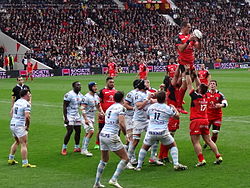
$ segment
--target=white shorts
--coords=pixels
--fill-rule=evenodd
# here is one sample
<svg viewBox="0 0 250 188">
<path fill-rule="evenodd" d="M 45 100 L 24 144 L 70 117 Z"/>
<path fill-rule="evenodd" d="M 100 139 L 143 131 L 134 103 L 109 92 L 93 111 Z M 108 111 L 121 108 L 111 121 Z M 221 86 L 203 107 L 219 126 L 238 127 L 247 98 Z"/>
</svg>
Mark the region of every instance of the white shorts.
<svg viewBox="0 0 250 188">
<path fill-rule="evenodd" d="M 174 139 L 169 132 L 170 131 L 162 130 L 156 131 L 152 130 L 148 130 L 146 134 L 143 142 L 144 144 L 149 146 L 153 145 L 156 141 L 160 141 L 163 145 L 169 145 L 173 143 L 174 141 Z"/>
<path fill-rule="evenodd" d="M 94 122 L 90 120 L 89 121 L 89 125 L 87 125 L 86 126 L 85 121 L 83 118 L 82 122 L 83 128 L 84 128 L 86 133 L 87 133 L 92 130 L 93 132 L 94 130 Z"/>
<path fill-rule="evenodd" d="M 147 130 L 147 129 L 149 122 L 147 121 L 135 121 L 134 120 L 133 125 L 134 123 L 133 134 L 141 134 L 142 132 L 146 132 Z"/>
<path fill-rule="evenodd" d="M 100 144 L 100 150 L 105 151 L 117 151 L 123 148 L 124 148 L 123 143 L 122 143 L 120 138 L 117 134 L 103 133 L 101 132 L 99 136 Z"/>
<path fill-rule="evenodd" d="M 28 131 L 27 131 L 25 126 L 10 126 L 11 131 L 14 137 L 20 138 L 28 134 Z"/>
<path fill-rule="evenodd" d="M 68 125 L 73 126 L 78 126 L 82 125 L 82 117 L 78 115 L 76 116 L 67 116 L 69 123 Z"/>
<path fill-rule="evenodd" d="M 133 125 L 133 119 L 132 121 L 133 117 L 134 116 L 125 116 L 125 118 L 126 130 L 133 129 L 134 128 Z"/>
</svg>

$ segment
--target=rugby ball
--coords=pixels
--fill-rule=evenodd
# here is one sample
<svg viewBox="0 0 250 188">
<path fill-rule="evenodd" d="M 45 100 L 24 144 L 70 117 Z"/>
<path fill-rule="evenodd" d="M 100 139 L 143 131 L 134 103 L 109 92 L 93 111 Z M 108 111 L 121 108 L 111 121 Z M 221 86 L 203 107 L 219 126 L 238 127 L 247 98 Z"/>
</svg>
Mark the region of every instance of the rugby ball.
<svg viewBox="0 0 250 188">
<path fill-rule="evenodd" d="M 202 34 L 201 31 L 200 31 L 197 29 L 196 29 L 193 31 L 193 35 L 200 39 L 202 38 Z"/>
</svg>

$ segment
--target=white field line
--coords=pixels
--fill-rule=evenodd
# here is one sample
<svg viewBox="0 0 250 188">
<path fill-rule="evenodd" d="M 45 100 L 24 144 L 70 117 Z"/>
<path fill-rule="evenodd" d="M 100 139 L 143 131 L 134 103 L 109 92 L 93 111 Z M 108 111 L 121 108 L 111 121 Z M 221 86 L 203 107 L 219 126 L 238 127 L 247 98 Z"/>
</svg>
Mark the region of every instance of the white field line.
<svg viewBox="0 0 250 188">
<path fill-rule="evenodd" d="M 43 104 L 36 103 L 32 103 L 32 106 L 38 106 L 49 107 L 58 108 L 62 108 L 62 106 L 57 105 Z M 8 101 L 0 100 L 0 103 L 10 104 L 11 102 L 12 101 Z"/>
</svg>

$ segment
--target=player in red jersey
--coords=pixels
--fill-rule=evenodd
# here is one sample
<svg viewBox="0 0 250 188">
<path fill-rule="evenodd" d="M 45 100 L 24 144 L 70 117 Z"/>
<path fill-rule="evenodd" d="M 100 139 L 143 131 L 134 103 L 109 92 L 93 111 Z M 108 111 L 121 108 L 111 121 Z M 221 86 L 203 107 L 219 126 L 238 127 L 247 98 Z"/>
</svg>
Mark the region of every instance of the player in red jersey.
<svg viewBox="0 0 250 188">
<path fill-rule="evenodd" d="M 209 84 L 210 89 L 206 94 L 206 95 L 208 102 L 208 107 L 207 112 L 209 124 L 209 126 L 210 128 L 212 124 L 212 136 L 211 138 L 214 143 L 216 143 L 218 136 L 219 131 L 220 133 L 220 129 L 222 121 L 222 108 L 224 108 L 228 106 L 227 100 L 226 99 L 222 93 L 217 90 L 217 81 L 215 80 L 211 80 Z M 207 146 L 206 143 L 203 147 L 204 148 L 208 147 Z"/>
<path fill-rule="evenodd" d="M 217 160 L 213 163 L 215 164 L 219 164 L 222 162 L 222 158 L 215 143 L 211 140 L 209 132 L 209 123 L 207 117 L 207 106 L 208 100 L 207 102 L 206 94 L 208 87 L 207 85 L 203 84 L 199 84 L 196 91 L 193 87 L 192 85 L 192 81 L 190 75 L 190 69 L 189 65 L 185 65 L 185 71 L 186 77 L 187 87 L 190 92 L 191 101 L 190 116 L 190 134 L 193 146 L 196 153 L 198 157 L 198 163 L 195 165 L 198 167 L 203 166 L 207 163 L 206 162 L 202 153 L 202 148 L 200 144 L 200 137 L 201 135 L 203 139 L 207 145 L 209 145 L 212 150 L 215 154 Z M 195 79 L 196 83 L 199 83 L 197 76 Z"/>
<path fill-rule="evenodd" d="M 178 66 L 174 75 L 173 79 L 169 79 L 171 78 L 169 76 L 165 76 L 165 78 L 163 82 L 165 86 L 165 90 L 167 95 L 167 103 L 168 105 L 172 105 L 176 107 L 176 109 L 179 104 L 178 97 L 180 93 L 180 90 L 186 90 L 186 82 L 184 79 L 182 82 L 182 78 L 179 76 L 180 74 L 179 66 Z M 169 131 L 173 137 L 174 137 L 176 130 L 179 129 L 179 125 L 180 123 L 179 119 L 176 119 L 171 117 L 170 119 L 169 117 L 168 127 Z M 168 147 L 161 144 L 159 156 L 159 159 L 163 162 L 169 162 L 168 155 L 169 148 Z"/>
<path fill-rule="evenodd" d="M 171 78 L 173 78 L 176 70 L 178 66 L 178 65 L 172 62 L 170 64 L 166 66 L 166 75 L 167 75 Z"/>
<path fill-rule="evenodd" d="M 200 80 L 201 83 L 208 85 L 209 82 L 211 78 L 211 76 L 208 70 L 205 69 L 205 64 L 201 64 L 201 68 L 202 69 L 198 70 L 198 76 Z"/>
<path fill-rule="evenodd" d="M 117 76 L 117 65 L 114 61 L 113 63 L 113 58 L 112 60 L 111 58 L 112 62 L 111 60 L 108 64 L 108 71 L 109 77 L 112 77 L 113 78 Z"/>
<path fill-rule="evenodd" d="M 144 80 L 146 80 L 148 75 L 148 70 L 147 65 L 143 62 L 141 62 L 139 66 L 139 70 L 138 75 L 139 75 L 139 79 Z"/>
<path fill-rule="evenodd" d="M 196 37 L 192 34 L 190 34 L 191 28 L 191 24 L 188 22 L 184 21 L 181 25 L 181 31 L 177 37 L 175 39 L 176 47 L 178 55 L 178 62 L 181 66 L 182 64 L 181 69 L 183 73 L 184 71 L 184 67 L 182 66 L 187 64 L 191 66 L 189 68 L 194 69 L 193 65 L 195 60 L 194 51 L 196 49 L 200 50 L 201 48 L 201 40 Z"/>
<path fill-rule="evenodd" d="M 107 77 L 106 80 L 106 87 L 100 90 L 99 95 L 100 101 L 100 105 L 103 110 L 104 114 L 108 108 L 113 104 L 115 103 L 114 98 L 113 98 L 117 90 L 114 89 L 114 79 L 111 77 Z M 97 133 L 95 149 L 99 149 L 99 134 L 101 131 L 105 124 L 105 117 L 101 115 L 98 116 L 99 126 L 99 132 Z"/>
<path fill-rule="evenodd" d="M 32 76 L 33 70 L 33 65 L 29 60 L 27 63 L 26 77 L 26 82 L 30 76 L 32 82 L 33 79 L 33 74 Z"/>
</svg>

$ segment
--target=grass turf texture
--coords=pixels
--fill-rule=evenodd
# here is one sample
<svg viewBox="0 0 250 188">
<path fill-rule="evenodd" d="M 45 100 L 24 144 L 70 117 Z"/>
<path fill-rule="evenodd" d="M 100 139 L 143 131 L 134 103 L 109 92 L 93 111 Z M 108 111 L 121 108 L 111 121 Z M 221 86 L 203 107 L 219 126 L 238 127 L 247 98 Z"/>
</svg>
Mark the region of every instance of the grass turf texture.
<svg viewBox="0 0 250 188">
<path fill-rule="evenodd" d="M 87 83 L 90 81 L 96 81 L 100 90 L 104 85 L 106 76 L 100 75 L 93 76 L 65 77 L 41 78 L 36 78 L 35 81 L 26 83 L 31 87 L 33 99 L 30 131 L 29 134 L 29 160 L 31 164 L 36 164 L 38 167 L 34 169 L 25 169 L 21 168 L 20 147 L 17 152 L 15 159 L 19 161 L 19 165 L 11 166 L 7 166 L 7 159 L 9 152 L 9 148 L 13 141 L 9 128 L 10 115 L 9 117 L 11 91 L 17 81 L 13 79 L 0 80 L 0 123 L 1 127 L 0 136 L 0 187 L 21 187 L 31 188 L 54 187 L 66 188 L 92 187 L 95 177 L 96 169 L 100 159 L 100 151 L 92 149 L 95 142 L 95 137 L 93 137 L 90 143 L 89 149 L 94 155 L 91 159 L 83 156 L 78 153 L 73 153 L 74 135 L 72 135 L 68 148 L 69 155 L 61 157 L 60 152 L 65 132 L 62 116 L 62 106 L 63 96 L 67 91 L 71 90 L 71 82 L 79 80 L 82 84 L 82 92 L 84 95 L 87 91 Z M 208 187 L 250 187 L 249 171 L 250 167 L 250 161 L 249 157 L 250 153 L 249 131 L 250 125 L 249 103 L 250 89 L 250 72 L 246 70 L 239 70 L 223 71 L 215 70 L 211 72 L 212 78 L 217 80 L 219 85 L 219 90 L 222 91 L 227 98 L 229 103 L 229 107 L 223 110 L 224 114 L 223 124 L 218 141 L 218 146 L 224 160 L 222 164 L 218 166 L 212 165 L 215 158 L 211 150 L 207 149 L 203 152 L 207 162 L 206 166 L 199 168 L 194 167 L 197 161 L 189 136 L 188 128 L 189 124 L 188 115 L 181 115 L 181 129 L 178 130 L 175 138 L 178 145 L 180 162 L 190 167 L 187 171 L 179 172 L 175 172 L 171 165 L 159 167 L 148 165 L 149 151 L 141 172 L 137 172 L 129 170 L 125 170 L 119 178 L 119 183 L 127 188 L 142 187 Z M 135 74 L 122 74 L 115 80 L 116 89 L 126 92 L 132 89 L 132 82 L 135 77 Z M 106 167 L 101 182 L 109 188 L 108 181 L 112 175 L 119 160 L 114 154 L 111 154 L 110 161 Z M 150 73 L 151 87 L 158 88 L 164 77 L 164 73 Z M 190 98 L 186 93 L 185 102 L 186 100 L 185 108 L 189 109 Z M 84 129 L 81 137 L 83 137 Z"/>
</svg>

